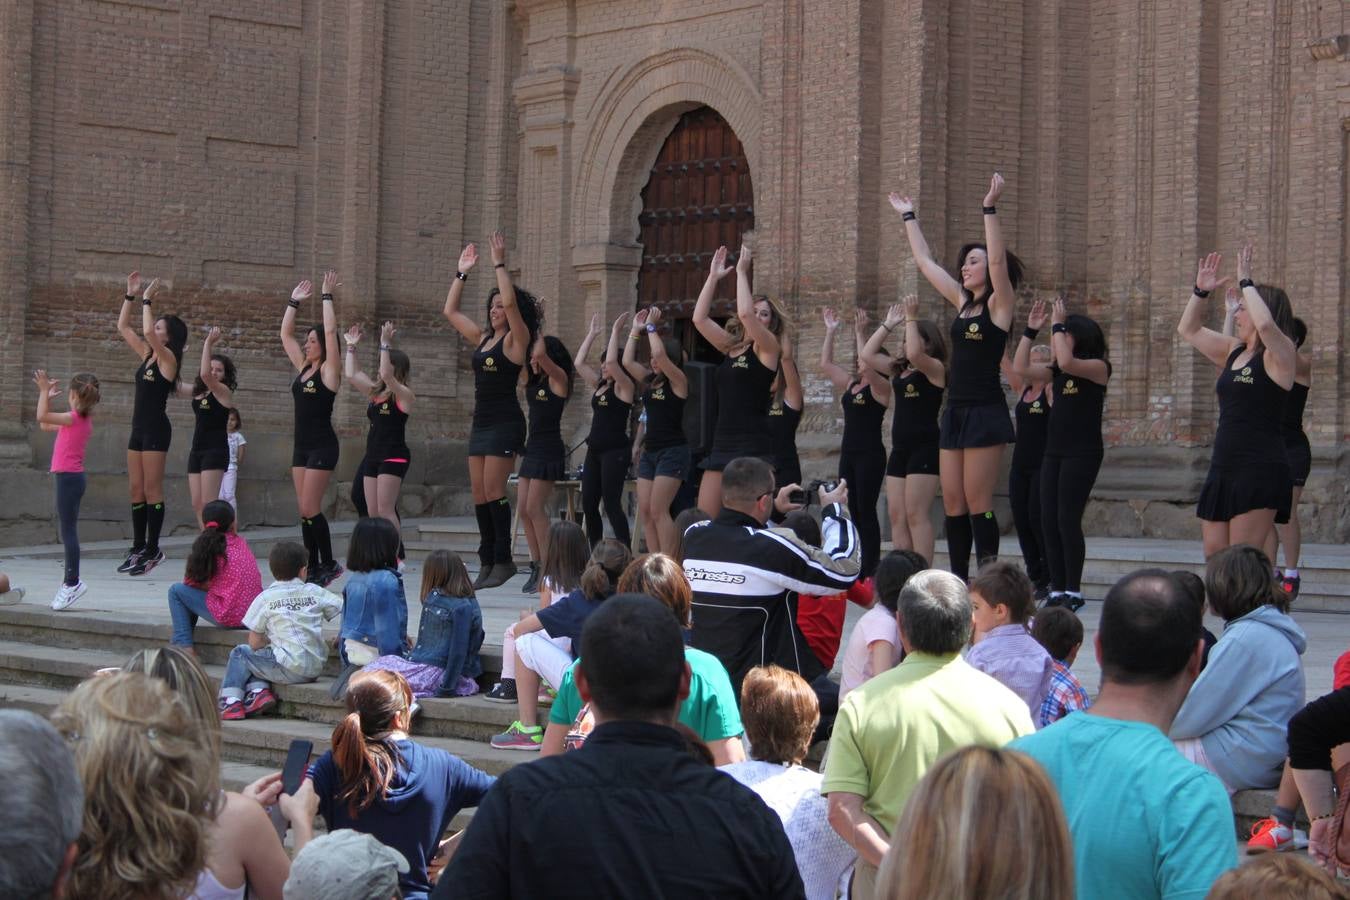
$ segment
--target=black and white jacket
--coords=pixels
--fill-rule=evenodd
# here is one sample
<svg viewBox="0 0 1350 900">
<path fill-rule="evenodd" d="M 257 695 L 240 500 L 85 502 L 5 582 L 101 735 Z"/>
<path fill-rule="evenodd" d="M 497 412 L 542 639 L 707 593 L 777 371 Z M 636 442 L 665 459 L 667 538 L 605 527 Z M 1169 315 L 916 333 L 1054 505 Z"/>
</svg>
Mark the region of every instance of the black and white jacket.
<svg viewBox="0 0 1350 900">
<path fill-rule="evenodd" d="M 751 516 L 724 507 L 715 520 L 692 525 L 684 535 L 684 570 L 694 592 L 692 616 L 692 646 L 717 656 L 729 672 L 738 698 L 745 674 L 754 666 L 771 663 L 796 671 L 810 682 L 824 671 L 797 627 L 795 603 L 789 600 L 789 593 L 832 594 L 845 590 L 856 580 L 861 566 L 858 535 L 845 507 L 832 503 L 822 510 L 822 549 L 805 544 L 787 529 L 765 528 Z"/>
</svg>

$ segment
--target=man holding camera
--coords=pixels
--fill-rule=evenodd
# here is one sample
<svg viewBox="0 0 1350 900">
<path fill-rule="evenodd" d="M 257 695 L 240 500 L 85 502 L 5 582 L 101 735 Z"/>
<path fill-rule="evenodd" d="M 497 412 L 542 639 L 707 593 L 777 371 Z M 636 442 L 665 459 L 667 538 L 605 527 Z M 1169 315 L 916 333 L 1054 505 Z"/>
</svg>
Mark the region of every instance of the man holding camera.
<svg viewBox="0 0 1350 900">
<path fill-rule="evenodd" d="M 738 698 L 745 674 L 755 666 L 773 663 L 797 672 L 810 683 L 824 672 L 797 626 L 789 593 L 831 594 L 846 590 L 857 579 L 860 567 L 859 539 L 847 509 L 847 484 L 841 480 L 832 490 L 820 486 L 822 548 L 810 547 L 785 530 L 764 528 L 773 511 L 786 512 L 799 506 L 790 495 L 796 484 L 776 491 L 772 467 L 760 458 L 742 457 L 729 462 L 722 475 L 723 507 L 715 519 L 691 526 L 684 536 L 684 570 L 694 592 L 692 646 L 716 656 L 729 672 Z"/>
</svg>

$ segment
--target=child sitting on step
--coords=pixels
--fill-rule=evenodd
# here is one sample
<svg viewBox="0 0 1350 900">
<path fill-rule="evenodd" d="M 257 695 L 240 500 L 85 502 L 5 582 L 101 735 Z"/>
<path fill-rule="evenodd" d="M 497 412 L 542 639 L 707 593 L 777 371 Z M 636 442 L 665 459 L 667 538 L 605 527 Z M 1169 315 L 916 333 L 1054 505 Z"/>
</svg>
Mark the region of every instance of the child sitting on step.
<svg viewBox="0 0 1350 900">
<path fill-rule="evenodd" d="M 394 523 L 382 517 L 366 517 L 358 520 L 353 529 L 347 553 L 348 576 L 344 585 L 340 651 L 343 661 L 349 668 L 344 677 L 350 676 L 352 667 L 364 666 L 379 657 L 390 655 L 405 656 L 411 644 L 408 638 L 408 614 L 405 590 L 398 567 L 399 533 Z"/>
<path fill-rule="evenodd" d="M 1083 643 L 1084 631 L 1081 620 L 1067 606 L 1046 607 L 1036 614 L 1032 627 L 1032 635 L 1051 656 L 1053 663 L 1051 686 L 1039 710 L 1033 712 L 1033 719 L 1038 728 L 1052 724 L 1072 712 L 1089 708 L 1091 703 L 1087 693 L 1070 669 Z"/>
<path fill-rule="evenodd" d="M 482 613 L 465 566 L 459 554 L 439 548 L 429 555 L 423 565 L 422 592 L 422 608 L 416 644 L 407 658 L 397 655 L 381 656 L 366 666 L 366 670 L 384 669 L 400 673 L 407 679 L 416 699 L 431 696 L 445 697 L 474 695 L 479 689 L 476 680 L 483 670 L 479 652 L 485 636 L 482 624 Z"/>
<path fill-rule="evenodd" d="M 969 590 L 974 628 L 974 642 L 965 659 L 969 664 L 999 681 L 1024 700 L 1034 721 L 1050 689 L 1053 671 L 1053 661 L 1048 653 L 1031 635 L 1028 625 L 1035 608 L 1034 588 L 1029 578 L 1019 566 L 1006 561 L 995 561 L 984 565 L 970 583 Z"/>
<path fill-rule="evenodd" d="M 203 507 L 204 528 L 192 545 L 186 563 L 184 581 L 171 585 L 168 591 L 168 603 L 172 624 L 172 644 L 193 653 L 194 627 L 200 617 L 219 627 L 241 628 L 245 614 L 262 589 L 261 578 L 256 560 L 245 539 L 238 535 L 233 507 L 225 501 L 213 500 Z"/>
<path fill-rule="evenodd" d="M 313 681 L 320 675 L 327 658 L 328 647 L 322 636 L 322 622 L 335 618 L 342 609 L 341 599 L 321 587 L 306 582 L 308 553 L 302 545 L 292 541 L 281 541 L 269 553 L 269 566 L 275 582 L 256 597 L 243 617 L 243 623 L 250 631 L 247 644 L 237 646 L 231 651 L 219 692 L 219 707 L 221 720 L 236 720 L 268 711 L 278 703 L 269 683 L 295 684 Z"/>
</svg>

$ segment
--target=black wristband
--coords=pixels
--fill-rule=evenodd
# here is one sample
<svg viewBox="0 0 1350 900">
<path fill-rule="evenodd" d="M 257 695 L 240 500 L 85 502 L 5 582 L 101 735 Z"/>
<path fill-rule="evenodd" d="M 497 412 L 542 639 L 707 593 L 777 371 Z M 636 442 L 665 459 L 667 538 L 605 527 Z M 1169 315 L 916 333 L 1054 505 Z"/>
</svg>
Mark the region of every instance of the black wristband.
<svg viewBox="0 0 1350 900">
<path fill-rule="evenodd" d="M 142 301 L 143 306 L 148 307 L 152 305 L 152 301 L 149 297 L 145 297 Z"/>
<path fill-rule="evenodd" d="M 1249 287 L 1255 287 L 1255 284 L 1253 280 L 1249 278 L 1244 278 L 1239 281 L 1240 288 L 1245 289 Z"/>
<path fill-rule="evenodd" d="M 494 264 L 494 268 L 505 268 L 506 264 L 504 262 L 501 262 Z"/>
<path fill-rule="evenodd" d="M 298 300 L 293 298 L 288 300 L 288 306 L 293 309 L 297 309 L 301 306 L 301 301 Z"/>
<path fill-rule="evenodd" d="M 460 281 L 467 281 L 468 273 L 461 271 L 457 271 L 455 278 Z"/>
<path fill-rule="evenodd" d="M 916 213 L 911 210 L 906 212 L 902 213 L 902 221 L 912 221 L 917 219 Z"/>
<path fill-rule="evenodd" d="M 334 299 L 334 294 L 325 292 L 321 296 L 321 300 L 327 302 L 332 302 Z"/>
<path fill-rule="evenodd" d="M 1202 299 L 1210 297 L 1211 290 L 1201 290 L 1198 285 L 1193 288 L 1193 292 L 1195 296 Z"/>
<path fill-rule="evenodd" d="M 1038 336 L 1039 330 L 1028 326 L 1023 330 L 1023 336 L 1031 341 L 1035 341 Z"/>
<path fill-rule="evenodd" d="M 131 294 L 126 294 L 124 298 L 125 302 L 134 302 L 136 299 L 135 295 Z"/>
<path fill-rule="evenodd" d="M 992 215 L 996 214 L 996 207 L 992 205 L 987 206 L 983 206 L 982 211 L 984 215 Z"/>
<path fill-rule="evenodd" d="M 1066 324 L 1062 323 L 1054 323 L 1052 326 L 1052 334 L 1066 333 L 1068 330 Z"/>
</svg>

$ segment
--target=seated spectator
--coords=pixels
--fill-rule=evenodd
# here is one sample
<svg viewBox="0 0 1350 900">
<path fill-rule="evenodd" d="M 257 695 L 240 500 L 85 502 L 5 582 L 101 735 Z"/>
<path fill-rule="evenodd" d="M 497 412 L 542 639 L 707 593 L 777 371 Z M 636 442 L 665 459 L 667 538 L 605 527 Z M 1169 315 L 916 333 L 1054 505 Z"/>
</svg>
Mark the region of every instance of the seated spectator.
<svg viewBox="0 0 1350 900">
<path fill-rule="evenodd" d="M 1054 664 L 1050 689 L 1038 712 L 1037 727 L 1043 727 L 1059 720 L 1071 712 L 1089 708 L 1091 703 L 1087 693 L 1071 670 L 1082 644 L 1084 634 L 1082 622 L 1074 612 L 1063 606 L 1044 608 L 1036 614 L 1032 628 L 1032 635 L 1051 657 Z"/>
<path fill-rule="evenodd" d="M 408 636 L 406 596 L 401 574 L 398 569 L 399 532 L 394 523 L 382 517 L 369 517 L 358 520 L 353 529 L 347 555 L 347 578 L 344 584 L 340 650 L 342 661 L 349 667 L 366 665 L 381 656 L 393 655 L 404 656 L 411 645 Z M 339 686 L 351 675 L 349 670 L 339 682 Z"/>
<path fill-rule="evenodd" d="M 1054 667 L 1053 659 L 1031 634 L 1028 625 L 1035 610 L 1034 588 L 1023 570 L 1015 564 L 1005 561 L 994 561 L 982 567 L 969 585 L 974 625 L 974 644 L 965 658 L 971 666 L 997 679 L 1024 700 L 1033 715 L 1038 715 L 1050 689 Z"/>
<path fill-rule="evenodd" d="M 856 852 L 828 825 L 828 803 L 820 793 L 821 775 L 802 766 L 819 718 L 817 699 L 810 686 L 798 674 L 773 665 L 752 669 L 743 683 L 741 702 L 753 759 L 724 766 L 722 770 L 760 795 L 781 820 L 791 844 L 808 900 L 834 900 L 842 880 L 854 863 Z"/>
<path fill-rule="evenodd" d="M 970 746 L 947 755 L 928 771 L 909 798 L 897 828 L 908 840 L 894 843 L 886 855 L 878 876 L 878 895 L 894 900 L 925 900 L 940 897 L 950 900 L 1074 900 L 1073 848 L 1056 791 L 1039 764 L 1016 751 Z M 1008 841 L 1008 835 L 1018 835 L 1022 840 Z"/>
<path fill-rule="evenodd" d="M 306 582 L 308 553 L 303 546 L 291 541 L 281 541 L 269 553 L 269 565 L 275 582 L 257 596 L 243 617 L 243 624 L 250 629 L 247 644 L 235 646 L 231 651 L 219 691 L 219 715 L 222 720 L 236 720 L 266 712 L 275 707 L 278 702 L 270 683 L 295 684 L 313 681 L 321 674 L 327 658 L 328 646 L 322 635 L 323 622 L 336 617 L 342 610 L 342 601 L 319 585 Z"/>
<path fill-rule="evenodd" d="M 1343 900 L 1348 893 L 1332 876 L 1303 860 L 1291 855 L 1272 855 L 1228 871 L 1216 881 L 1206 896 L 1206 900 Z"/>
<path fill-rule="evenodd" d="M 1170 573 L 1196 605 L 1201 609 L 1203 615 L 1206 603 L 1205 586 L 1204 579 L 1189 570 L 1175 570 Z M 1217 641 L 1216 636 L 1206 627 L 1202 626 L 1202 637 L 1205 643 L 1205 649 L 1202 658 L 1202 671 L 1208 663 L 1209 653 Z"/>
<path fill-rule="evenodd" d="M 284 900 L 388 900 L 399 897 L 400 877 L 409 874 L 409 863 L 399 852 L 386 846 L 372 836 L 349 829 L 340 829 L 309 841 L 295 857 L 284 890 Z"/>
<path fill-rule="evenodd" d="M 427 868 L 437 851 L 441 835 L 461 808 L 478 806 L 496 779 L 445 751 L 409 740 L 412 692 L 405 678 L 394 671 L 376 670 L 353 674 L 345 696 L 347 715 L 333 731 L 332 747 L 310 766 L 309 775 L 293 798 L 283 794 L 282 807 L 291 822 L 312 821 L 315 812 L 321 813 L 330 832 L 345 828 L 368 834 L 402 854 L 410 868 L 398 880 L 404 898 L 425 898 L 431 889 Z M 298 850 L 308 842 L 310 834 L 298 833 L 295 840 Z"/>
<path fill-rule="evenodd" d="M 875 895 L 878 866 L 889 847 L 900 813 L 919 780 L 941 756 L 967 745 L 1000 746 L 1034 729 L 1026 704 L 998 681 L 972 668 L 960 656 L 972 629 L 971 603 L 964 582 L 946 571 L 926 570 L 911 577 L 901 590 L 897 606 L 897 621 L 905 658 L 895 668 L 880 674 L 850 693 L 840 710 L 825 767 L 822 791 L 829 799 L 829 820 L 835 831 L 855 848 L 859 855 L 852 886 L 852 897 L 867 900 Z M 897 842 L 906 845 L 913 836 L 903 834 Z"/>
<path fill-rule="evenodd" d="M 490 745 L 499 749 L 538 751 L 543 743 L 543 728 L 538 725 L 538 700 L 541 681 L 556 689 L 561 686 L 564 673 L 572 663 L 575 654 L 554 644 L 554 639 L 566 637 L 575 648 L 585 621 L 604 601 L 615 593 L 617 580 L 631 560 L 631 552 L 626 545 L 614 539 L 604 539 L 594 546 L 589 563 L 580 578 L 580 586 L 557 603 L 521 620 L 515 627 L 516 683 L 518 718 L 506 731 L 491 738 Z"/>
<path fill-rule="evenodd" d="M 5 787 L 5 815 L 0 826 L 0 897 L 62 899 L 79 850 L 78 841 L 82 827 L 83 791 L 72 753 L 64 739 L 51 724 L 31 712 L 14 709 L 0 709 L 0 781 Z"/>
<path fill-rule="evenodd" d="M 1067 717 L 1011 745 L 1041 763 L 1058 791 L 1073 841 L 1078 900 L 1149 900 L 1202 896 L 1221 873 L 1237 864 L 1232 809 L 1217 777 L 1185 759 L 1165 735 L 1197 674 L 1202 650 L 1200 612 L 1167 571 L 1146 568 L 1126 576 L 1109 591 L 1103 603 L 1095 647 L 1103 676 L 1100 692 L 1091 709 Z"/>
<path fill-rule="evenodd" d="M 366 669 L 387 669 L 398 672 L 408 680 L 416 698 L 470 696 L 478 692 L 477 678 L 484 672 L 479 654 L 485 635 L 482 623 L 482 613 L 464 563 L 458 554 L 448 550 L 438 549 L 429 554 L 423 564 L 421 593 L 422 607 L 416 644 L 407 658 L 396 655 L 382 656 L 367 665 Z"/>
<path fill-rule="evenodd" d="M 25 590 L 20 587 L 13 586 L 8 575 L 4 573 L 0 573 L 0 606 L 16 605 L 20 603 L 25 595 Z"/>
<path fill-rule="evenodd" d="M 1249 788 L 1276 787 L 1288 750 L 1286 731 L 1290 719 L 1305 703 L 1305 680 L 1300 658 L 1307 644 L 1302 630 L 1287 614 L 1289 600 L 1276 581 L 1269 561 L 1259 549 L 1238 544 L 1217 552 L 1207 563 L 1206 592 L 1210 608 L 1226 622 L 1222 635 L 1211 652 L 1209 664 L 1196 680 L 1171 726 L 1170 735 L 1186 757 L 1219 775 L 1230 793 Z"/>
<path fill-rule="evenodd" d="M 621 594 L 603 603 L 587 620 L 580 642 L 581 662 L 574 674 L 582 699 L 594 707 L 596 727 L 581 749 L 509 769 L 484 799 L 432 895 L 437 898 L 535 898 L 561 895 L 694 897 L 799 898 L 804 896 L 790 845 L 777 816 L 750 789 L 694 758 L 674 724 L 690 678 L 680 627 L 668 608 L 649 597 Z"/>
<path fill-rule="evenodd" d="M 873 605 L 874 585 L 872 577 L 857 580 L 844 591 L 827 594 L 796 594 L 796 623 L 811 650 L 827 674 L 833 667 L 841 644 L 847 601 L 867 609 Z M 822 542 L 819 524 L 810 512 L 804 509 L 787 513 L 779 527 L 789 530 L 806 545 L 819 548 Z M 928 567 L 926 562 L 913 569 L 918 571 Z"/>
<path fill-rule="evenodd" d="M 206 504 L 201 511 L 205 526 L 191 547 L 186 563 L 184 581 L 170 586 L 168 593 L 168 604 L 173 627 L 171 642 L 193 653 L 193 631 L 198 618 L 204 618 L 212 624 L 227 628 L 243 628 L 243 616 L 261 589 L 261 578 L 256 561 L 245 540 L 237 534 L 234 509 L 228 502 L 217 500 Z"/>
<path fill-rule="evenodd" d="M 275 802 L 280 792 L 280 772 L 255 781 L 241 792 L 221 791 L 222 801 L 207 829 L 207 863 L 198 876 L 196 888 L 188 900 L 243 900 L 245 894 L 264 900 L 279 900 L 291 862 L 263 807 Z M 199 734 L 213 760 L 213 771 L 219 771 L 221 730 L 214 689 L 210 679 L 192 654 L 173 646 L 135 652 L 122 667 L 122 671 L 145 674 L 163 681 L 198 723 Z"/>
<path fill-rule="evenodd" d="M 710 752 L 714 765 L 725 765 L 746 758 L 740 737 L 744 730 L 727 672 L 717 658 L 686 645 L 685 656 L 691 672 L 690 691 L 679 709 L 678 718 Z M 646 554 L 630 563 L 618 580 L 618 592 L 646 594 L 665 604 L 673 613 L 681 628 L 687 631 L 692 593 L 682 569 L 672 558 L 663 554 Z M 577 662 L 566 670 L 551 709 L 541 754 L 546 756 L 578 748 L 593 727 L 593 716 L 581 699 L 574 678 Z"/>
<path fill-rule="evenodd" d="M 1342 686 L 1308 704 L 1291 718 L 1288 726 L 1289 772 L 1298 789 L 1295 798 L 1289 798 L 1283 780 L 1279 796 L 1276 813 L 1281 825 L 1292 828 L 1293 812 L 1300 796 L 1311 823 L 1308 839 L 1310 855 L 1334 874 L 1337 869 L 1350 870 L 1350 825 L 1346 821 L 1346 797 L 1350 797 L 1350 769 L 1346 768 L 1344 751 L 1339 751 L 1340 759 L 1333 763 L 1333 749 L 1350 742 L 1350 686 Z M 1293 833 L 1288 844 L 1291 848 L 1297 845 L 1297 834 Z M 1285 848 L 1278 845 L 1270 849 Z"/>
<path fill-rule="evenodd" d="M 80 850 L 68 879 L 66 896 L 118 900 L 187 896 L 193 889 L 206 862 L 209 823 L 217 817 L 224 800 L 219 791 L 219 760 L 205 749 L 201 724 L 163 681 L 138 673 L 123 672 L 82 682 L 53 713 L 53 723 L 72 747 L 85 796 Z"/>
<path fill-rule="evenodd" d="M 900 591 L 911 576 L 927 568 L 927 563 L 918 553 L 908 550 L 890 552 L 880 561 L 874 574 L 874 605 L 855 623 L 844 652 L 839 690 L 841 703 L 850 692 L 876 675 L 889 670 L 899 663 L 903 656 L 896 619 L 896 607 Z"/>
</svg>

